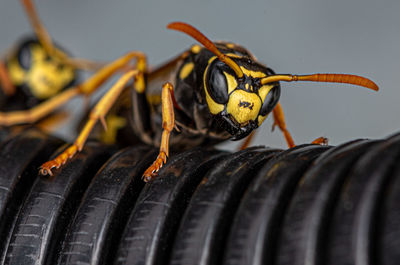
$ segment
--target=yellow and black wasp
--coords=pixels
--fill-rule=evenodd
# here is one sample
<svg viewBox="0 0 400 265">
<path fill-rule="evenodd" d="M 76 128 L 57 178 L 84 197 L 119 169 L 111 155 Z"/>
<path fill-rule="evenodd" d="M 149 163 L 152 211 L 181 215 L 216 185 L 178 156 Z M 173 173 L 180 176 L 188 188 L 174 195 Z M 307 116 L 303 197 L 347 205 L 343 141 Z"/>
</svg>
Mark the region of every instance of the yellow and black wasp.
<svg viewBox="0 0 400 265">
<path fill-rule="evenodd" d="M 95 82 L 85 86 L 77 85 L 78 70 L 88 70 L 93 71 L 103 66 L 103 64 L 80 58 L 75 58 L 71 57 L 61 48 L 53 42 L 49 34 L 41 22 L 32 1 L 30 0 L 20 0 L 35 33 L 35 37 L 30 37 L 21 41 L 6 53 L 0 60 L 0 125 L 7 126 L 24 123 L 34 123 L 45 117 L 53 111 L 55 107 L 63 104 L 73 97 L 82 94 L 88 95 L 98 87 L 101 82 Z M 113 74 L 116 69 L 112 69 Z"/>
<path fill-rule="evenodd" d="M 280 81 L 305 81 L 346 83 L 363 86 L 378 91 L 377 85 L 370 80 L 359 76 L 344 74 L 322 74 L 300 75 L 276 74 L 269 68 L 259 63 L 251 53 L 241 46 L 226 42 L 212 42 L 192 26 L 181 22 L 168 24 L 168 28 L 183 32 L 193 37 L 204 46 L 196 45 L 160 67 L 149 70 L 145 54 L 135 51 L 128 53 L 105 67 L 122 69 L 134 59 L 136 63 L 133 68 L 128 68 L 119 80 L 111 87 L 90 112 L 89 118 L 74 143 L 54 159 L 43 164 L 39 172 L 52 175 L 52 168 L 58 168 L 82 149 L 89 135 L 99 120 L 107 130 L 106 116 L 111 109 L 118 108 L 122 101 L 126 101 L 126 89 L 131 86 L 130 104 L 131 110 L 126 118 L 129 122 L 132 136 L 140 138 L 143 142 L 160 147 L 159 155 L 143 175 L 145 181 L 152 179 L 168 158 L 170 145 L 186 148 L 198 145 L 211 145 L 229 139 L 238 140 L 248 136 L 249 140 L 255 129 L 259 127 L 272 111 L 275 123 L 282 131 L 289 147 L 294 147 L 294 142 L 286 127 L 282 109 L 279 103 L 280 91 Z M 104 79 L 103 68 L 91 78 Z M 323 142 L 324 138 L 318 138 L 315 143 Z"/>
</svg>

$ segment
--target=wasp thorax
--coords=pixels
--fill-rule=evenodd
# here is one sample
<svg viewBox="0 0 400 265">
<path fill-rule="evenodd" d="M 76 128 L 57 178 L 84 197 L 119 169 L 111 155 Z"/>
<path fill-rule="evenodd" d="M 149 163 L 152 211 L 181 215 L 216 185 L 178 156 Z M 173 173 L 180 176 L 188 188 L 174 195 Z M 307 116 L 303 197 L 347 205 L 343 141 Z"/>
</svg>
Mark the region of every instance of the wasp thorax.
<svg viewBox="0 0 400 265">
<path fill-rule="evenodd" d="M 243 72 L 243 77 L 238 78 L 230 67 L 217 59 L 213 58 L 210 62 L 205 74 L 204 81 L 207 103 L 211 113 L 222 117 L 225 121 L 223 124 L 224 128 L 238 139 L 243 137 L 259 126 L 273 109 L 277 103 L 280 95 L 280 88 L 278 83 L 274 83 L 263 85 L 260 83 L 260 79 L 269 75 L 274 74 L 270 69 L 258 64 L 254 63 L 248 59 L 236 58 L 236 61 Z"/>
</svg>

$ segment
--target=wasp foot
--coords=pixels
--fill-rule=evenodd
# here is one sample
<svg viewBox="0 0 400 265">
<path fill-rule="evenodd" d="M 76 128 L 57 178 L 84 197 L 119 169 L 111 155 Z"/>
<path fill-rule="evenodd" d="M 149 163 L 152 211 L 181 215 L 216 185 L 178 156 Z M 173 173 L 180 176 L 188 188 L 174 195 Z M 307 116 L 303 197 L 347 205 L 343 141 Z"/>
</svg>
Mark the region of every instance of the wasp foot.
<svg viewBox="0 0 400 265">
<path fill-rule="evenodd" d="M 147 182 L 153 179 L 157 176 L 157 173 L 167 161 L 167 156 L 165 152 L 163 151 L 161 151 L 154 162 L 153 163 L 144 173 L 142 177 L 145 182 Z"/>
<path fill-rule="evenodd" d="M 41 165 L 39 172 L 42 175 L 48 175 L 53 176 L 52 169 L 54 168 L 58 168 L 66 163 L 68 159 L 72 158 L 76 153 L 78 150 L 77 146 L 73 145 L 72 145 L 54 159 L 47 162 Z"/>
<path fill-rule="evenodd" d="M 328 138 L 322 137 L 320 137 L 311 142 L 311 144 L 326 145 L 328 145 Z"/>
</svg>

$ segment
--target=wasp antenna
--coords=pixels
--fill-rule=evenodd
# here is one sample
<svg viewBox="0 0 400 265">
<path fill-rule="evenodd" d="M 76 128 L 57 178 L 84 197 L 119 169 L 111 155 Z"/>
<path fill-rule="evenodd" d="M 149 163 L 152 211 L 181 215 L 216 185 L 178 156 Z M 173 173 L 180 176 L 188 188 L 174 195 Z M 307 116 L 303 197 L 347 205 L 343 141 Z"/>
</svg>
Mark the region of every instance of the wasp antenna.
<svg viewBox="0 0 400 265">
<path fill-rule="evenodd" d="M 244 74 L 243 73 L 239 66 L 229 57 L 219 51 L 218 49 L 211 40 L 210 40 L 203 34 L 198 30 L 192 26 L 186 23 L 182 22 L 174 22 L 167 25 L 167 28 L 175 30 L 180 31 L 187 34 L 195 39 L 199 42 L 206 48 L 213 53 L 223 62 L 233 69 L 236 74 L 239 78 L 242 78 Z"/>
<path fill-rule="evenodd" d="M 348 74 L 342 74 L 320 73 L 317 74 L 305 75 L 274 75 L 266 77 L 261 79 L 261 84 L 265 84 L 273 82 L 284 81 L 288 82 L 295 81 L 302 81 L 323 82 L 344 83 L 356 85 L 368 88 L 377 91 L 380 89 L 374 82 L 367 78 L 360 76 Z"/>
<path fill-rule="evenodd" d="M 40 20 L 35 7 L 31 0 L 21 0 L 22 5 L 23 5 L 34 30 L 38 39 L 43 46 L 46 50 L 47 52 L 52 53 L 54 48 L 52 44 L 52 42 L 51 38 L 49 34 L 44 27 Z"/>
</svg>

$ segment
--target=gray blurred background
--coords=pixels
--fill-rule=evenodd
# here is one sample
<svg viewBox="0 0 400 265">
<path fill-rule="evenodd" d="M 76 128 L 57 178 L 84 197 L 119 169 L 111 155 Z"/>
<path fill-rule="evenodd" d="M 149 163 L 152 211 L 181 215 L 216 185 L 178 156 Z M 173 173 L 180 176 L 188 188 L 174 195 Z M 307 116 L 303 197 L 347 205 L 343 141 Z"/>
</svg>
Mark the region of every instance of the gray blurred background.
<svg viewBox="0 0 400 265">
<path fill-rule="evenodd" d="M 377 93 L 364 88 L 348 85 L 313 83 L 283 83 L 281 97 L 289 129 L 297 144 L 309 142 L 320 136 L 328 137 L 331 144 L 335 145 L 357 138 L 382 138 L 400 130 L 400 88 L 399 84 L 400 68 L 400 0 L 296 0 L 251 1 L 183 0 L 163 1 L 95 0 L 36 0 L 35 4 L 42 20 L 53 38 L 75 56 L 107 61 L 112 60 L 130 50 L 140 50 L 147 53 L 151 65 L 162 63 L 185 49 L 195 41 L 185 35 L 165 29 L 166 24 L 172 21 L 185 21 L 197 27 L 212 40 L 229 40 L 247 47 L 261 61 L 279 73 L 289 73 L 300 74 L 322 72 L 350 73 L 362 75 L 375 81 L 382 89 Z M 0 0 L 0 48 L 3 52 L 31 30 L 19 1 L 13 0 Z M 254 144 L 260 144 L 277 147 L 287 147 L 280 131 L 271 132 L 272 119 L 268 118 L 259 130 Z M 76 132 L 65 125 L 58 134 L 71 140 Z M 82 100 L 74 100 L 73 106 L 80 105 Z M 81 114 L 73 107 L 75 115 Z M 232 148 L 232 142 L 227 148 Z"/>
</svg>

